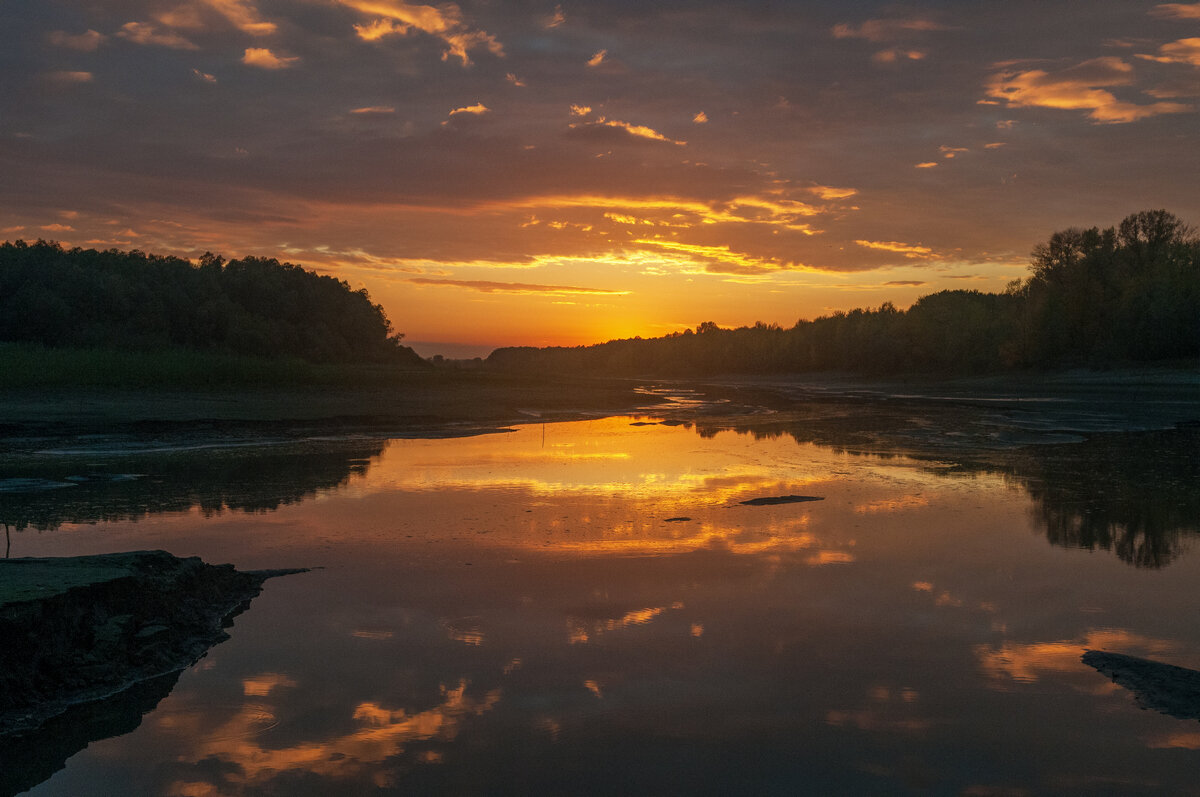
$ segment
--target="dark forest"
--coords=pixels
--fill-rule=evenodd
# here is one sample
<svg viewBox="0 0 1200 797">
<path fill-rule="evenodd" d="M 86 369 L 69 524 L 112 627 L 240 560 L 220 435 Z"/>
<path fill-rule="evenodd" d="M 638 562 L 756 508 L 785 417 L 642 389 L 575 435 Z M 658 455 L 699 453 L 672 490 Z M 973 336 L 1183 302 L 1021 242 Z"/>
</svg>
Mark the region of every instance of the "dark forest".
<svg viewBox="0 0 1200 797">
<path fill-rule="evenodd" d="M 55 348 L 157 351 L 185 349 L 218 354 L 297 359 L 313 363 L 422 364 L 416 353 L 401 344 L 381 306 L 372 302 L 365 289 L 355 291 L 344 281 L 272 259 L 251 257 L 229 261 L 207 252 L 196 262 L 137 251 L 65 249 L 55 242 L 0 244 L 0 342 L 34 344 Z"/>
</svg>

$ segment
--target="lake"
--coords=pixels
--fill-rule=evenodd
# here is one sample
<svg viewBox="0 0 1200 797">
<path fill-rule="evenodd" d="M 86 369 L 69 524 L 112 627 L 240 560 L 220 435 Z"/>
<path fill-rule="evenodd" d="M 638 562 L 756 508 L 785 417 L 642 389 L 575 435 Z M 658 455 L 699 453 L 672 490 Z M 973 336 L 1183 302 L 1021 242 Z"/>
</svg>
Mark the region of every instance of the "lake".
<svg viewBox="0 0 1200 797">
<path fill-rule="evenodd" d="M 832 398 L 790 413 L 745 404 L 696 408 L 677 390 L 672 404 L 652 414 L 521 425 L 504 432 L 441 439 L 358 436 L 114 440 L 98 436 L 50 442 L 9 471 L 3 511 L 24 527 L 11 533 L 12 556 L 54 556 L 154 548 L 248 569 L 311 567 L 311 572 L 271 579 L 218 645 L 191 668 L 128 699 L 87 738 L 54 750 L 63 728 L 29 746 L 35 795 L 624 794 L 1200 794 L 1200 724 L 1138 707 L 1134 695 L 1080 660 L 1092 648 L 1200 669 L 1200 459 L 1196 427 L 1166 430 L 1082 403 L 891 402 L 886 408 Z M 745 504 L 785 495 L 818 500 Z"/>
</svg>

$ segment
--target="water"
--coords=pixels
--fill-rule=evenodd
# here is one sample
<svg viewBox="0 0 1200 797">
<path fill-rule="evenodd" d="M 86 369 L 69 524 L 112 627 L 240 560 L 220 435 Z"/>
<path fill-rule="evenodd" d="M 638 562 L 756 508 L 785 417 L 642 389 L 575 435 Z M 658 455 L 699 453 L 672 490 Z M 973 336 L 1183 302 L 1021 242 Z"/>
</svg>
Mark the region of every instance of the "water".
<svg viewBox="0 0 1200 797">
<path fill-rule="evenodd" d="M 693 425 L 664 425 L 633 417 L 522 426 L 510 432 L 452 439 L 338 439 L 280 442 L 266 447 L 114 449 L 107 440 L 43 451 L 10 475 L 54 485 L 4 494 L 4 511 L 24 519 L 11 538 L 13 556 L 67 555 L 154 548 L 245 568 L 317 567 L 310 573 L 272 579 L 230 630 L 232 637 L 178 677 L 153 686 L 55 773 L 53 760 L 33 795 L 623 794 L 734 793 L 1130 794 L 1200 793 L 1200 723 L 1139 709 L 1131 694 L 1079 660 L 1085 649 L 1104 649 L 1200 669 L 1200 558 L 1194 554 L 1200 507 L 1195 432 L 1077 434 L 1068 442 L 1023 447 L 1026 439 L 979 432 L 994 444 L 949 447 L 942 409 L 925 418 L 905 414 L 906 443 L 898 445 L 894 425 L 829 415 L 728 414 Z M 749 507 L 744 500 L 785 495 L 819 496 L 820 501 Z M 32 748 L 54 747 L 59 728 Z"/>
</svg>

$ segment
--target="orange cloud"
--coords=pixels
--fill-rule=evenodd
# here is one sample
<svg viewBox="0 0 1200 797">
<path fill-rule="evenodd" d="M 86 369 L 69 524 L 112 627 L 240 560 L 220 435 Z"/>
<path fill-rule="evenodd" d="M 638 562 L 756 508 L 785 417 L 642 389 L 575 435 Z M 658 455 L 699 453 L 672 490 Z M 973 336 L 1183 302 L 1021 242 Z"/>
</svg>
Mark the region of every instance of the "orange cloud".
<svg viewBox="0 0 1200 797">
<path fill-rule="evenodd" d="M 277 55 L 267 48 L 246 48 L 242 61 L 244 64 L 270 70 L 279 70 L 289 68 L 299 61 L 299 57 L 286 57 Z"/>
<path fill-rule="evenodd" d="M 214 75 L 206 73 L 198 69 L 193 69 L 192 74 L 201 81 L 213 84 L 217 83 L 217 79 Z"/>
<path fill-rule="evenodd" d="M 258 10 L 244 0 L 202 0 L 207 6 L 221 15 L 242 32 L 256 36 L 268 35 L 275 32 L 277 28 L 276 24 L 263 20 L 260 16 Z"/>
<path fill-rule="evenodd" d="M 570 106 L 570 113 L 574 116 L 586 116 L 591 114 L 592 108 L 589 106 L 574 104 Z"/>
<path fill-rule="evenodd" d="M 553 14 L 548 17 L 543 23 L 543 26 L 548 29 L 558 27 L 562 25 L 566 22 L 565 14 L 561 5 L 557 5 Z"/>
<path fill-rule="evenodd" d="M 194 50 L 199 49 L 196 45 L 180 35 L 172 31 L 159 31 L 153 24 L 138 22 L 128 22 L 115 34 L 119 37 L 138 44 L 161 46 L 175 49 Z"/>
<path fill-rule="evenodd" d="M 353 114 L 392 114 L 395 112 L 395 108 L 391 106 L 368 106 L 354 109 L 349 112 Z"/>
<path fill-rule="evenodd" d="M 709 119 L 703 111 L 699 111 L 693 118 L 693 123 L 698 124 L 703 124 L 708 123 Z"/>
<path fill-rule="evenodd" d="M 828 186 L 819 185 L 806 189 L 811 193 L 824 200 L 834 200 L 847 198 L 858 194 L 857 189 L 849 188 L 839 188 Z"/>
<path fill-rule="evenodd" d="M 1200 19 L 1200 3 L 1185 4 L 1183 3 L 1171 3 L 1167 4 L 1159 4 L 1150 12 L 1152 16 L 1163 18 L 1176 19 Z"/>
<path fill-rule="evenodd" d="M 474 115 L 478 116 L 490 112 L 490 109 L 480 102 L 473 105 L 461 107 L 451 110 L 449 114 L 451 117 L 462 114 Z"/>
<path fill-rule="evenodd" d="M 892 64 L 902 60 L 923 60 L 926 56 L 926 52 L 914 50 L 888 49 L 876 53 L 872 56 L 872 60 L 878 63 Z"/>
<path fill-rule="evenodd" d="M 855 240 L 856 244 L 867 248 L 903 254 L 908 258 L 923 258 L 933 254 L 933 250 L 928 247 L 891 241 L 879 241 Z"/>
<path fill-rule="evenodd" d="M 607 49 L 602 49 L 594 54 L 588 61 L 587 64 L 590 67 L 596 67 L 603 63 L 607 55 Z"/>
<path fill-rule="evenodd" d="M 1120 100 L 1105 88 L 1130 85 L 1133 81 L 1133 67 L 1119 58 L 1110 56 L 1093 59 L 1053 74 L 1043 70 L 1007 71 L 994 74 L 987 84 L 987 97 L 1005 102 L 1010 107 L 1040 107 L 1070 110 L 1086 110 L 1096 123 L 1127 123 L 1158 115 L 1189 111 L 1192 107 L 1176 103 L 1162 102 L 1140 105 Z"/>
<path fill-rule="evenodd" d="M 597 295 L 620 296 L 629 295 L 631 291 L 617 291 L 593 288 L 516 283 L 476 280 L 463 280 L 417 277 L 407 279 L 408 282 L 420 285 L 445 286 L 463 288 L 489 293 L 499 292 L 525 294 L 570 295 Z"/>
<path fill-rule="evenodd" d="M 513 73 L 510 72 L 506 74 L 506 80 L 511 84 L 517 87 L 524 87 L 527 85 Z"/>
<path fill-rule="evenodd" d="M 674 140 L 655 130 L 649 127 L 641 125 L 635 125 L 627 122 L 616 120 L 608 120 L 604 118 L 600 118 L 596 123 L 611 127 L 622 129 L 634 136 L 651 140 L 670 143 L 680 146 L 687 145 L 685 141 Z"/>
<path fill-rule="evenodd" d="M 835 25 L 832 29 L 832 33 L 835 38 L 860 38 L 875 42 L 887 41 L 910 33 L 945 30 L 947 26 L 928 20 L 918 19 L 904 20 L 900 19 L 888 20 L 875 19 L 865 21 L 858 27 L 845 23 Z"/>
<path fill-rule="evenodd" d="M 1161 46 L 1157 56 L 1139 54 L 1137 58 L 1163 63 L 1177 63 L 1200 67 L 1200 37 L 1196 38 L 1186 38 Z"/>
<path fill-rule="evenodd" d="M 923 169 L 934 168 L 940 165 L 936 162 L 920 162 L 922 163 L 915 164 L 915 168 Z"/>
<path fill-rule="evenodd" d="M 686 254 L 706 265 L 705 271 L 746 275 L 757 275 L 792 268 L 800 268 L 799 264 L 785 263 L 772 259 L 761 258 L 735 251 L 728 245 L 717 246 L 686 243 L 674 240 L 652 239 L 638 239 L 633 243 Z"/>
<path fill-rule="evenodd" d="M 771 199 L 754 196 L 740 196 L 729 200 L 707 202 L 679 197 L 623 197 L 588 195 L 553 195 L 540 197 L 534 197 L 485 206 L 491 208 L 499 207 L 516 208 L 592 208 L 608 212 L 633 211 L 658 212 L 671 215 L 679 223 L 719 224 L 723 223 L 775 225 L 785 229 L 814 234 L 808 224 L 800 222 L 800 218 L 818 215 L 821 211 L 814 206 L 793 200 Z"/>
<path fill-rule="evenodd" d="M 463 66 L 470 65 L 469 50 L 481 47 L 501 58 L 504 54 L 502 44 L 485 31 L 473 29 L 465 22 L 460 7 L 451 3 L 438 8 L 407 3 L 402 0 L 336 0 L 342 5 L 364 14 L 377 18 L 369 24 L 353 26 L 363 40 L 374 41 L 389 35 L 406 35 L 414 30 L 439 38 L 447 48 L 442 55 L 443 62 L 451 57 L 459 58 Z"/>
<path fill-rule="evenodd" d="M 106 36 L 94 30 L 89 29 L 85 33 L 73 35 L 61 30 L 51 32 L 47 38 L 52 45 L 83 52 L 93 52 L 107 40 Z"/>
</svg>

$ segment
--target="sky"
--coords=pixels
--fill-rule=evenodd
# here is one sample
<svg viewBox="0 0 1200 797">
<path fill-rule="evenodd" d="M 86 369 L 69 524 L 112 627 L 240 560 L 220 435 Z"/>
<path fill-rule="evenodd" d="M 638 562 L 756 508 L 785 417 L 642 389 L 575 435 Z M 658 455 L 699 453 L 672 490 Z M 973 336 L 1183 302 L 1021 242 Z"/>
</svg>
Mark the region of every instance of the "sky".
<svg viewBox="0 0 1200 797">
<path fill-rule="evenodd" d="M 901 308 L 944 288 L 996 291 L 1026 274 L 1031 249 L 1057 229 L 1114 225 L 1131 212 L 1161 207 L 1200 224 L 1200 4 L 1116 0 L 689 2 L 492 0 L 426 5 L 396 0 L 3 0 L 0 11 L 0 240 L 49 239 L 87 248 L 134 249 L 195 259 L 204 252 L 279 257 L 366 288 L 419 353 L 475 357 L 501 345 L 577 345 L 630 336 L 657 336 L 712 321 L 722 326 L 780 323 L 891 301 Z"/>
</svg>

